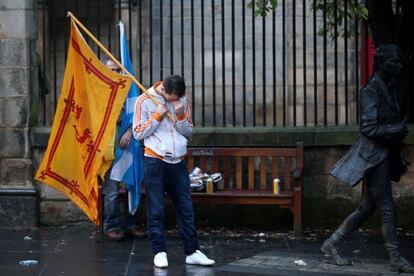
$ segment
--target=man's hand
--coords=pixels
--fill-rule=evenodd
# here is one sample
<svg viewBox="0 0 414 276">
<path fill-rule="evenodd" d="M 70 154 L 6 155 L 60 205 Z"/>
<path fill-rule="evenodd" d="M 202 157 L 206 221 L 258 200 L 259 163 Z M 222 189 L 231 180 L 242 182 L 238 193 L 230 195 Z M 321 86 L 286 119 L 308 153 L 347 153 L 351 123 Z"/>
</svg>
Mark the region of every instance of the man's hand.
<svg viewBox="0 0 414 276">
<path fill-rule="evenodd" d="M 129 127 L 127 130 L 122 136 L 119 143 L 120 147 L 124 149 L 128 147 L 132 137 L 132 131 Z"/>
<path fill-rule="evenodd" d="M 180 114 L 184 113 L 184 107 L 183 103 L 179 100 L 172 102 L 173 107 L 174 105 L 174 110 L 176 114 Z"/>
<path fill-rule="evenodd" d="M 168 111 L 168 110 L 165 105 L 159 104 L 157 108 L 156 112 L 161 115 L 161 117 L 165 116 L 165 115 Z"/>
</svg>

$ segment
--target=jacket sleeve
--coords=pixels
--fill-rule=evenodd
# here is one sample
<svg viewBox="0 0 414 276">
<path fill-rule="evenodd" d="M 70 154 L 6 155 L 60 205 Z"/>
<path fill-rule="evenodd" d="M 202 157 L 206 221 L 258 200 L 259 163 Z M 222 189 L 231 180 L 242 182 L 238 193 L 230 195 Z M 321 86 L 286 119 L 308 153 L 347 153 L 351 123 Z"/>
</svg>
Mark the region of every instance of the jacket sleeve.
<svg viewBox="0 0 414 276">
<path fill-rule="evenodd" d="M 175 124 L 175 127 L 179 133 L 186 137 L 190 136 L 192 132 L 193 125 L 191 116 L 190 103 L 189 99 L 185 96 L 182 100 L 184 105 L 184 113 L 180 114 L 177 114 L 176 117 L 177 120 Z"/>
<path fill-rule="evenodd" d="M 151 103 L 149 99 L 143 93 L 137 100 L 135 104 L 134 114 L 133 121 L 133 135 L 135 139 L 140 140 L 144 139 L 148 137 L 156 130 L 159 125 L 162 118 L 159 113 L 151 113 L 149 108 Z"/>
<path fill-rule="evenodd" d="M 368 86 L 361 90 L 360 101 L 360 131 L 362 135 L 369 139 L 376 140 L 383 143 L 392 143 L 401 142 L 405 137 L 406 133 L 404 133 L 404 123 L 394 123 L 390 124 L 386 123 L 380 123 L 378 120 L 379 109 L 380 101 L 380 95 L 376 92 L 372 86 Z"/>
</svg>

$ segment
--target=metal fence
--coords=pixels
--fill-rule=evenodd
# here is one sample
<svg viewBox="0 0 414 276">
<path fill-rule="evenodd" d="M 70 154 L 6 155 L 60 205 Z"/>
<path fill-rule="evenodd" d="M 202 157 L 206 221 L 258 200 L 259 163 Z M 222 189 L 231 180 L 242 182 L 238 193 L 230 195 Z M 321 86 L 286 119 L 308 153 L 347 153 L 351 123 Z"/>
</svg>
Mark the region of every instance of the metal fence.
<svg viewBox="0 0 414 276">
<path fill-rule="evenodd" d="M 37 46 L 40 59 L 39 72 L 40 79 L 39 124 L 51 125 L 62 80 L 69 35 L 69 20 L 65 17 L 68 10 L 72 11 L 97 37 L 113 53 L 117 54 L 119 42 L 117 27 L 118 20 L 123 20 L 126 26 L 130 49 L 138 80 L 146 87 L 170 74 L 180 74 L 185 78 L 191 102 L 194 123 L 198 127 L 223 127 L 246 126 L 260 127 L 338 125 L 356 124 L 358 116 L 358 91 L 369 75 L 369 64 L 371 53 L 370 43 L 365 27 L 358 19 L 350 20 L 345 17 L 345 21 L 339 25 L 336 7 L 334 11 L 335 24 L 331 32 L 337 35 L 333 38 L 323 31 L 328 29 L 326 9 L 322 12 L 312 9 L 315 0 L 289 0 L 279 1 L 279 8 L 264 17 L 255 17 L 253 9 L 247 7 L 247 0 L 209 0 L 175 0 L 144 1 L 126 0 L 94 0 L 90 1 L 70 0 L 39 1 L 38 13 L 39 35 Z M 342 1 L 346 13 L 348 8 L 348 0 L 335 0 L 335 5 Z M 96 45 L 89 43 L 100 59 L 102 54 Z"/>
</svg>

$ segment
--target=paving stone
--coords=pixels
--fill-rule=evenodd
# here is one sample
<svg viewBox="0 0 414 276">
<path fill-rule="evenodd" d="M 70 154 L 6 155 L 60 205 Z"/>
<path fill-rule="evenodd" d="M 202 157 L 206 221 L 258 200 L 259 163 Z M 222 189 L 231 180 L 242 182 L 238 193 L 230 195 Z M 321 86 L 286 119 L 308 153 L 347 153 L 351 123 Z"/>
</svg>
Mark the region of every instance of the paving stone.
<svg viewBox="0 0 414 276">
<path fill-rule="evenodd" d="M 94 225 L 86 224 L 76 226 L 54 227 L 42 227 L 30 230 L 10 230 L 0 229 L 1 275 L 164 275 L 228 275 L 232 276 L 253 275 L 388 275 L 397 275 L 388 272 L 388 261 L 380 232 L 362 230 L 350 236 L 343 249 L 344 253 L 353 257 L 356 261 L 353 266 L 335 266 L 318 250 L 327 232 L 323 229 L 315 230 L 305 230 L 303 239 L 289 240 L 289 233 L 285 232 L 283 237 L 270 239 L 265 245 L 253 236 L 253 242 L 244 240 L 254 233 L 255 229 L 240 231 L 240 237 L 229 237 L 223 234 L 226 230 L 217 231 L 211 228 L 199 229 L 204 235 L 200 235 L 200 243 L 202 250 L 210 257 L 216 260 L 216 266 L 206 267 L 184 265 L 185 258 L 178 231 L 174 229 L 168 229 L 167 240 L 169 269 L 158 269 L 153 267 L 152 260 L 153 256 L 147 240 L 135 240 L 129 239 L 119 242 L 109 241 L 102 236 Z M 414 241 L 413 236 L 400 235 L 403 253 L 410 259 L 414 255 Z M 39 261 L 38 265 L 29 267 L 19 266 L 18 261 L 32 259 Z M 306 262 L 307 266 L 298 266 L 293 262 L 300 259 Z M 356 248 L 365 248 L 370 250 L 362 250 L 357 254 L 352 253 Z M 371 251 L 382 252 L 375 256 Z M 405 233 L 414 235 L 413 231 L 406 231 Z M 313 241 L 306 240 L 310 237 L 315 237 Z M 268 237 L 272 232 L 266 232 Z"/>
</svg>

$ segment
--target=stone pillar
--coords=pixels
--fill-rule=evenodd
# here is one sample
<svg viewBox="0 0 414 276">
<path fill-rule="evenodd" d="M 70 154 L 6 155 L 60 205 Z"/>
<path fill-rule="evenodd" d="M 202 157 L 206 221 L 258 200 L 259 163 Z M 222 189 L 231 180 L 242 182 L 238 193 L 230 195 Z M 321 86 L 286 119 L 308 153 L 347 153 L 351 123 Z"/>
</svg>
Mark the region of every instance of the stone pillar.
<svg viewBox="0 0 414 276">
<path fill-rule="evenodd" d="M 35 41 L 37 35 L 36 12 L 36 0 L 2 0 L 0 6 L 0 225 L 10 227 L 32 227 L 36 225 L 37 219 L 37 207 L 36 192 L 33 186 L 33 170 L 31 158 L 31 146 L 29 133 L 30 99 L 37 84 L 36 71 Z"/>
</svg>

